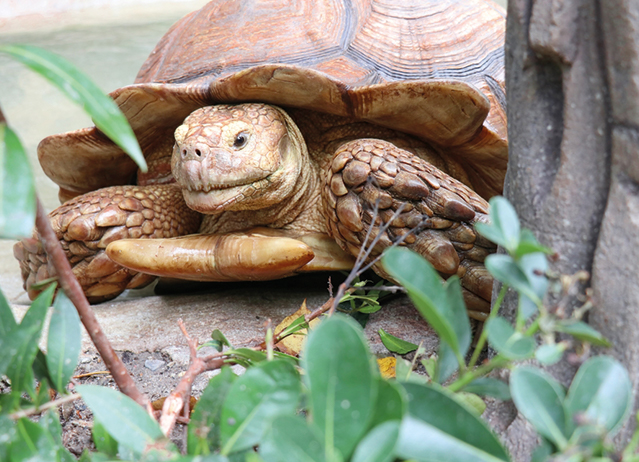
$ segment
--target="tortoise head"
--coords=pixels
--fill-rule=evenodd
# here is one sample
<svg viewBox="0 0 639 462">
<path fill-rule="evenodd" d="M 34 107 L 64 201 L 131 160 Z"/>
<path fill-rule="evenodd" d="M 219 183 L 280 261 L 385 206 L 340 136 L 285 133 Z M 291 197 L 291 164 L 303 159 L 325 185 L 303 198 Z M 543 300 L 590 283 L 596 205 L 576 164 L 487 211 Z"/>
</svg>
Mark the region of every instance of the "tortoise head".
<svg viewBox="0 0 639 462">
<path fill-rule="evenodd" d="M 191 113 L 175 131 L 175 143 L 171 163 L 173 175 L 182 189 L 187 205 L 197 211 L 208 214 L 234 210 L 252 210 L 265 208 L 280 202 L 292 194 L 306 155 L 306 148 L 301 134 L 289 116 L 279 108 L 264 104 L 242 104 L 238 105 L 218 105 L 201 108 Z"/>
</svg>

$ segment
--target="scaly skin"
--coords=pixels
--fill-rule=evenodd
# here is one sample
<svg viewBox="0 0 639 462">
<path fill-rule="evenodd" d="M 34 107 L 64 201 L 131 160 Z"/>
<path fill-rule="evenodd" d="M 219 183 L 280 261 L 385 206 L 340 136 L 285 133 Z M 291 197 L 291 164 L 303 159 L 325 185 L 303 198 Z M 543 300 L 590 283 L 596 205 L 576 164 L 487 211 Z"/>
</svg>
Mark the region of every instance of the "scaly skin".
<svg viewBox="0 0 639 462">
<path fill-rule="evenodd" d="M 184 195 L 183 200 L 173 185 L 106 188 L 77 198 L 51 213 L 52 222 L 91 301 L 105 300 L 136 284 L 135 277 L 146 283 L 151 279 L 135 271 L 203 280 L 270 279 L 289 275 L 302 270 L 314 252 L 320 254 L 325 244 L 313 250 L 289 239 L 321 234 L 332 236 L 346 254 L 331 248 L 339 267 L 347 267 L 356 256 L 371 223 L 374 236 L 402 203 L 403 211 L 382 236 L 372 255 L 376 255 L 413 229 L 402 244 L 424 255 L 443 276 L 459 275 L 471 310 L 488 311 L 492 281 L 482 263 L 494 247 L 474 233 L 473 222 L 486 220 L 487 203 L 471 189 L 442 170 L 450 172 L 467 184 L 468 178 L 460 167 L 421 141 L 392 130 L 349 119 L 297 110 L 291 112 L 295 120 L 279 107 L 257 104 L 207 106 L 193 112 L 175 132 L 176 143 L 172 155 L 172 172 Z M 16 245 L 16 255 L 21 262 L 26 286 L 51 274 L 36 240 L 26 240 Z M 126 240 L 109 247 L 108 256 L 133 269 L 122 269 L 103 252 L 112 240 L 127 238 L 164 238 L 198 232 L 200 213 L 205 215 L 199 231 L 213 236 L 147 240 L 142 247 Z M 263 226 L 277 231 L 273 236 L 253 231 L 254 238 L 236 232 Z M 272 252 L 276 241 L 299 256 L 293 257 L 287 252 Z M 163 213 L 171 216 L 171 227 L 158 217 Z M 379 200 L 379 215 L 373 218 L 372 207 Z M 209 266 L 224 259 L 224 269 Z M 322 265 L 311 261 L 309 267 L 322 270 Z M 146 210 L 154 216 L 139 222 Z M 379 264 L 373 269 L 387 277 Z M 230 233 L 235 233 L 233 239 L 219 239 Z M 166 255 L 161 258 L 145 258 L 150 255 Z M 139 196 L 135 206 L 128 205 Z M 204 244 L 214 248 L 210 253 Z"/>
</svg>

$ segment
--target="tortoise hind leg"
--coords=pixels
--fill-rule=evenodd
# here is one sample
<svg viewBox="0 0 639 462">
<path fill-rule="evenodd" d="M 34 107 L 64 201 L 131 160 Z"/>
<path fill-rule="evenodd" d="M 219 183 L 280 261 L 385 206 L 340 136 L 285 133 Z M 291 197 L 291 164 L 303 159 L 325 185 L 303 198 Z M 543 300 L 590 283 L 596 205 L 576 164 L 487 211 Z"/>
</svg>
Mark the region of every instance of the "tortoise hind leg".
<svg viewBox="0 0 639 462">
<path fill-rule="evenodd" d="M 170 237 L 197 232 L 201 218 L 200 214 L 189 209 L 184 202 L 180 189 L 174 185 L 150 185 L 146 186 L 117 186 L 102 189 L 82 195 L 68 201 L 50 213 L 51 224 L 89 301 L 95 303 L 112 299 L 126 289 L 142 287 L 153 281 L 155 277 L 127 269 L 113 262 L 105 252 L 107 245 L 114 241 L 125 238 L 155 238 Z M 55 275 L 55 271 L 48 260 L 38 236 L 24 240 L 14 244 L 14 254 L 19 261 L 25 288 L 32 299 L 39 292 L 31 288 L 32 285 Z"/>
<path fill-rule="evenodd" d="M 426 258 L 444 278 L 457 274 L 460 278 L 468 311 L 480 317 L 489 311 L 493 280 L 483 265 L 484 258 L 497 249 L 494 245 L 477 234 L 472 225 L 477 221 L 487 221 L 488 203 L 466 186 L 420 158 L 385 141 L 373 139 L 350 141 L 340 147 L 331 162 L 322 194 L 330 233 L 342 248 L 357 256 L 369 229 L 372 225 L 370 241 L 381 233 L 380 239 L 371 253 L 371 259 L 396 242 L 417 252 Z M 389 278 L 379 263 L 373 267 L 382 277 Z M 390 224 L 386 230 L 382 230 L 383 224 Z M 379 212 L 374 216 L 376 202 Z"/>
</svg>

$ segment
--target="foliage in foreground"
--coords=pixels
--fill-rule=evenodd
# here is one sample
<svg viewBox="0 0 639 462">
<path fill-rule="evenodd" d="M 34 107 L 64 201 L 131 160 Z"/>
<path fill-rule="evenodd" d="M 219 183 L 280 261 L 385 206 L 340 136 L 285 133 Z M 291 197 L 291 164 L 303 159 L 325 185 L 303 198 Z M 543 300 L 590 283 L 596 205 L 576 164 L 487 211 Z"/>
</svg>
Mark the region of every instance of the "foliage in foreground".
<svg viewBox="0 0 639 462">
<path fill-rule="evenodd" d="M 546 250 L 528 230 L 520 229 L 517 216 L 508 202 L 499 197 L 491 201 L 491 225 L 479 225 L 477 230 L 506 250 L 507 254 L 489 256 L 485 266 L 504 285 L 469 361 L 471 331 L 457 277 L 444 282 L 424 259 L 404 249 L 390 249 L 382 260 L 388 272 L 405 287 L 418 310 L 440 335 L 441 343 L 437 358 L 423 358 L 419 347 L 411 363 L 398 358 L 395 380 L 383 379 L 362 335 L 361 327 L 350 318 L 339 314 L 324 320 L 310 332 L 299 366 L 294 358 L 232 347 L 219 331 L 213 332 L 211 344 L 224 351 L 228 360 L 249 368 L 239 377 L 225 366 L 209 383 L 191 417 L 187 437 L 187 454 L 183 455 L 164 436 L 157 422 L 131 399 L 111 389 L 86 385 L 74 387 L 94 413 L 93 436 L 98 452 L 82 454 L 82 461 L 131 460 L 156 461 L 397 461 L 508 461 L 510 456 L 480 417 L 484 404 L 478 395 L 512 401 L 538 432 L 542 441 L 534 460 L 619 460 L 609 439 L 627 419 L 631 402 L 628 372 L 615 360 L 604 355 L 586 360 L 567 391 L 538 367 L 516 366 L 516 362 L 535 358 L 541 365 L 558 362 L 570 344 L 556 341 L 557 333 L 568 333 L 576 340 L 604 346 L 607 340 L 579 319 L 583 309 L 568 319 L 559 310 L 547 308 L 543 302 L 548 284 Z M 19 324 L 0 292 L 0 374 L 11 381 L 11 392 L 0 395 L 0 460 L 13 462 L 32 461 L 72 461 L 76 459 L 62 446 L 61 427 L 55 405 L 36 422 L 27 417 L 48 407 L 52 389 L 64 396 L 79 355 L 80 331 L 78 315 L 62 291 L 57 292 L 47 338 L 47 355 L 37 348 L 46 315 L 56 288 L 51 284 L 34 302 Z M 2 166 L 0 233 L 5 238 L 29 234 L 32 227 L 35 195 L 25 155 L 15 134 L 0 120 L 0 159 Z M 104 116 L 108 127 L 112 117 L 102 103 L 91 103 L 100 91 L 89 89 L 74 69 L 36 49 L 3 47 L 0 51 L 11 53 L 79 99 L 97 120 Z M 519 306 L 514 324 L 499 315 L 499 307 L 509 286 L 519 294 Z M 409 351 L 415 347 L 382 332 L 384 343 L 397 352 Z M 509 385 L 486 374 L 501 368 L 512 369 Z M 623 461 L 639 460 L 634 454 L 639 438 L 637 433 L 623 454 Z M 477 366 L 479 353 L 488 342 L 497 355 Z M 299 319 L 286 331 L 291 334 L 306 326 Z M 413 372 L 419 365 L 427 374 Z M 544 340 L 538 347 L 536 335 Z"/>
</svg>

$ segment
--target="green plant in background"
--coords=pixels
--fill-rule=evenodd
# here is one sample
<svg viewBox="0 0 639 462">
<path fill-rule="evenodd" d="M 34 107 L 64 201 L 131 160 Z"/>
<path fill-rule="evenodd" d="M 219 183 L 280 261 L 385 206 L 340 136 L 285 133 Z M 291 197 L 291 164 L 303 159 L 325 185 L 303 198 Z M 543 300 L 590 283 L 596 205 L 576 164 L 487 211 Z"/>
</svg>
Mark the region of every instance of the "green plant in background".
<svg viewBox="0 0 639 462">
<path fill-rule="evenodd" d="M 81 461 L 247 461 L 251 462 L 306 461 L 509 461 L 510 456 L 480 416 L 486 406 L 477 395 L 512 401 L 538 432 L 542 442 L 533 460 L 600 461 L 639 461 L 634 452 L 639 442 L 638 432 L 622 454 L 617 454 L 609 439 L 627 419 L 631 406 L 631 386 L 627 371 L 615 360 L 606 356 L 591 357 L 581 367 L 567 391 L 540 368 L 516 365 L 518 361 L 535 359 L 543 365 L 560 361 L 568 343 L 557 340 L 557 333 L 566 333 L 581 341 L 604 346 L 608 342 L 579 318 L 584 309 L 569 319 L 542 303 L 548 287 L 546 250 L 528 230 L 521 229 L 515 211 L 504 198 L 491 199 L 491 225 L 477 225 L 478 231 L 507 251 L 487 258 L 486 267 L 503 286 L 472 354 L 471 330 L 457 276 L 443 282 L 432 266 L 421 257 L 403 248 L 390 248 L 382 258 L 387 272 L 403 285 L 420 313 L 439 334 L 441 341 L 437 358 L 422 358 L 422 349 L 382 331 L 380 335 L 387 348 L 402 354 L 416 349 L 412 363 L 398 358 L 395 380 L 382 379 L 359 325 L 349 316 L 338 314 L 324 320 L 310 332 L 300 360 L 273 351 L 271 330 L 267 332 L 266 352 L 234 347 L 218 329 L 206 345 L 216 348 L 221 364 L 240 364 L 248 369 L 239 377 L 226 366 L 209 382 L 190 418 L 184 455 L 166 438 L 159 424 L 134 400 L 112 389 L 87 385 L 74 386 L 94 414 L 93 437 L 97 452 L 84 451 Z M 61 290 L 54 299 L 55 284 L 50 284 L 34 302 L 18 324 L 0 291 L 0 374 L 11 381 L 11 392 L 0 395 L 0 461 L 75 461 L 62 444 L 62 430 L 55 406 L 78 397 L 66 391 L 80 351 L 80 324 L 76 310 Z M 89 112 L 100 129 L 133 152 L 143 169 L 143 160 L 132 143 L 135 138 L 114 103 L 69 64 L 36 48 L 11 46 L 0 48 L 48 78 Z M 6 238 L 29 236 L 33 225 L 36 201 L 31 173 L 22 146 L 4 120 L 0 118 L 0 156 L 2 171 L 0 190 L 0 236 Z M 342 300 L 353 313 L 377 311 L 379 290 L 364 294 L 358 285 Z M 499 315 L 499 308 L 509 287 L 517 292 L 520 302 L 513 322 Z M 54 305 L 47 337 L 47 354 L 37 347 L 50 303 Z M 302 315 L 280 334 L 279 338 L 309 327 Z M 511 369 L 509 385 L 487 374 L 501 367 Z M 488 343 L 496 354 L 478 365 L 480 353 Z M 50 402 L 52 389 L 64 397 Z M 427 374 L 413 371 L 419 364 Z M 29 417 L 40 414 L 38 422 Z"/>
</svg>

